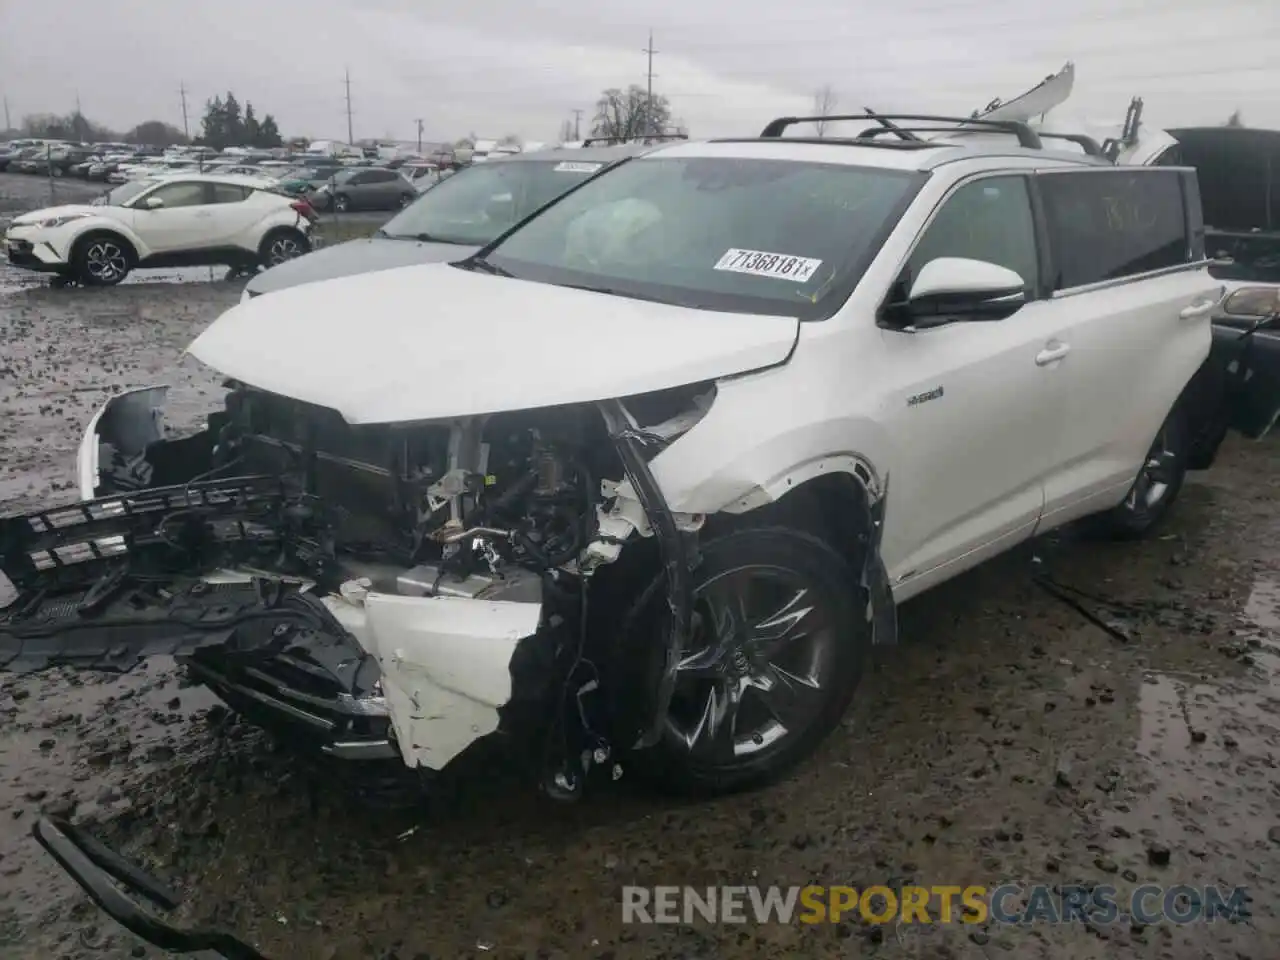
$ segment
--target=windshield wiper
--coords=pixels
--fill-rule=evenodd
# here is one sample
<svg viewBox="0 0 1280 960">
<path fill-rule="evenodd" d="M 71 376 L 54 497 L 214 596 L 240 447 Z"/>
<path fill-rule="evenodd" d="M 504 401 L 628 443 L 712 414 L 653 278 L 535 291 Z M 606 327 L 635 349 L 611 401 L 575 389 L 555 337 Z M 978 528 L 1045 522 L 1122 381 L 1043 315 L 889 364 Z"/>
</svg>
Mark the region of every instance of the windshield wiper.
<svg viewBox="0 0 1280 960">
<path fill-rule="evenodd" d="M 482 257 L 473 256 L 456 264 L 472 270 L 477 270 L 492 275 L 507 278 L 514 278 L 514 274 Z"/>
<path fill-rule="evenodd" d="M 392 239 L 458 245 L 469 245 L 465 241 L 443 237 L 428 233 L 407 234 L 399 233 L 389 233 L 382 229 L 375 232 L 375 236 Z"/>
</svg>

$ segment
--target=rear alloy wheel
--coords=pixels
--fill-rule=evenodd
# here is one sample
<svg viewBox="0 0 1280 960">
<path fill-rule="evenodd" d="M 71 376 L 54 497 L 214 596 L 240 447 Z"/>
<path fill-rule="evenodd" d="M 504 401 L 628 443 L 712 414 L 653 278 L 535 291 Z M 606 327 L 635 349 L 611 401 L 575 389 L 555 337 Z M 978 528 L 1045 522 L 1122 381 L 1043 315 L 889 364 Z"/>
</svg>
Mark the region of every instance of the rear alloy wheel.
<svg viewBox="0 0 1280 960">
<path fill-rule="evenodd" d="M 347 196 L 340 194 L 333 198 L 332 205 L 334 210 L 340 213 L 347 212 L 349 208 L 349 200 Z"/>
<path fill-rule="evenodd" d="M 132 258 L 122 241 L 108 235 L 98 235 L 84 238 L 78 245 L 73 260 L 76 273 L 83 284 L 95 286 L 113 286 L 121 282 L 130 272 Z"/>
<path fill-rule="evenodd" d="M 307 253 L 310 248 L 305 237 L 293 230 L 282 230 L 268 235 L 264 240 L 260 254 L 260 260 L 264 268 L 270 268 Z"/>
<path fill-rule="evenodd" d="M 1134 539 L 1144 536 L 1152 530 L 1169 510 L 1181 489 L 1187 472 L 1188 449 L 1186 426 L 1180 409 L 1175 407 L 1163 423 L 1130 490 L 1121 504 L 1096 518 L 1095 529 L 1102 534 L 1119 539 Z"/>
<path fill-rule="evenodd" d="M 655 772 L 667 786 L 684 793 L 722 793 L 749 788 L 774 780 L 811 753 L 837 725 L 857 685 L 871 637 L 870 623 L 858 612 L 856 578 L 842 557 L 819 539 L 786 527 L 739 531 L 706 544 L 694 584 L 695 598 L 691 638 L 678 666 L 676 687 L 662 740 L 654 751 Z"/>
</svg>

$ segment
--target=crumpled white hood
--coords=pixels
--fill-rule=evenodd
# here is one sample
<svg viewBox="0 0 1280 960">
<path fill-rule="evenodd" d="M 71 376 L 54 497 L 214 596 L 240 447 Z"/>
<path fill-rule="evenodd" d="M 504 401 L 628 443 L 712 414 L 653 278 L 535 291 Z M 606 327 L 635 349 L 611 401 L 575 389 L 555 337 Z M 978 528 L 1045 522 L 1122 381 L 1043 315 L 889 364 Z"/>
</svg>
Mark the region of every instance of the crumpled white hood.
<svg viewBox="0 0 1280 960">
<path fill-rule="evenodd" d="M 244 302 L 224 314 L 187 348 L 194 357 L 223 374 L 260 389 L 337 410 L 350 423 L 404 422 L 499 412 L 627 396 L 755 370 L 785 361 L 799 333 L 797 319 L 695 310 L 471 272 L 434 263 L 306 284 Z"/>
</svg>

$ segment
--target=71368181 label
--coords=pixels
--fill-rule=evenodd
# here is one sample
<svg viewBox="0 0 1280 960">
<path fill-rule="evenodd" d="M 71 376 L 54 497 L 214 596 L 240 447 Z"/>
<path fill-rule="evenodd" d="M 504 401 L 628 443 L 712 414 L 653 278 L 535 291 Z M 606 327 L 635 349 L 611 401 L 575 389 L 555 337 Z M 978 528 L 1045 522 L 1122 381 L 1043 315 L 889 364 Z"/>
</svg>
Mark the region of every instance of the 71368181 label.
<svg viewBox="0 0 1280 960">
<path fill-rule="evenodd" d="M 764 251 L 730 248 L 714 266 L 715 270 L 734 272 L 766 277 L 791 280 L 800 284 L 808 281 L 824 261 L 817 259 L 792 256 Z"/>
</svg>

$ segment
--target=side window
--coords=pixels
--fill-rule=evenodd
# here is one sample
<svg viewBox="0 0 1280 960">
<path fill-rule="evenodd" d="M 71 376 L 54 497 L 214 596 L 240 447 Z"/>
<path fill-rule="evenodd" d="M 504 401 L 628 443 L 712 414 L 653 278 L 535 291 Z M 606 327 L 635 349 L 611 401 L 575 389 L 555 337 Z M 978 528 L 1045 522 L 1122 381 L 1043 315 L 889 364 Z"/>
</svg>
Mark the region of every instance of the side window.
<svg viewBox="0 0 1280 960">
<path fill-rule="evenodd" d="M 1190 246 L 1180 173 L 1175 170 L 1148 169 L 1124 171 L 1115 170 L 1048 173 L 1039 175 L 1055 271 L 1054 290 L 1059 290 L 1131 276 L 1188 262 Z"/>
<path fill-rule="evenodd" d="M 1024 176 L 998 176 L 979 179 L 960 187 L 946 200 L 926 229 L 909 260 L 905 274 L 899 281 L 904 286 L 894 299 L 905 299 L 913 280 L 927 263 L 940 257 L 958 257 L 985 261 L 1005 267 L 1019 274 L 1030 290 L 1035 291 L 1039 281 L 1036 236 L 1027 180 Z"/>
<path fill-rule="evenodd" d="M 162 199 L 166 209 L 206 204 L 205 186 L 204 182 L 177 182 L 166 184 L 158 188 L 147 196 Z"/>
<path fill-rule="evenodd" d="M 252 191 L 248 187 L 234 184 L 214 183 L 212 187 L 212 197 L 211 202 L 217 204 L 238 203 L 244 201 Z"/>
<path fill-rule="evenodd" d="M 393 171 L 381 170 L 371 171 L 364 175 L 370 183 L 388 183 L 396 179 L 398 175 Z"/>
</svg>

